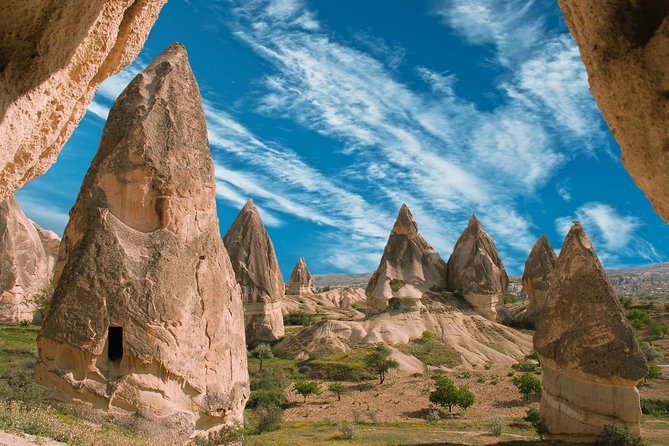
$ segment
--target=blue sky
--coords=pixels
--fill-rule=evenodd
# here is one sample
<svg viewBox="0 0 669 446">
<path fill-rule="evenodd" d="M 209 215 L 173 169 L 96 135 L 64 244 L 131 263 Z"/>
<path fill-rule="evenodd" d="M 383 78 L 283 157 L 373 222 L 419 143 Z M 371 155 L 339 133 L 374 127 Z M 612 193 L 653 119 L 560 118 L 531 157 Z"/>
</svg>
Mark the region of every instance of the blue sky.
<svg viewBox="0 0 669 446">
<path fill-rule="evenodd" d="M 649 203 L 619 162 L 620 151 L 589 93 L 585 69 L 555 1 L 434 0 L 416 1 L 384 0 L 244 0 L 234 1 L 168 0 L 137 61 L 102 85 L 82 122 L 50 171 L 16 193 L 26 213 L 41 225 L 61 234 L 88 166 L 96 151 L 109 107 L 127 83 L 171 42 L 184 42 L 201 89 L 215 164 L 220 224 L 223 235 L 248 197 L 254 200 L 274 242 L 283 274 L 288 277 L 299 256 L 305 256 L 313 273 L 367 272 L 376 268 L 396 213 L 403 201 L 409 205 L 424 237 L 447 259 L 470 214 L 475 213 L 495 241 L 509 273 L 519 275 L 530 249 L 543 232 L 558 250 L 572 220 L 580 218 L 606 268 L 665 262 L 669 251 L 669 227 L 654 214 Z"/>
</svg>

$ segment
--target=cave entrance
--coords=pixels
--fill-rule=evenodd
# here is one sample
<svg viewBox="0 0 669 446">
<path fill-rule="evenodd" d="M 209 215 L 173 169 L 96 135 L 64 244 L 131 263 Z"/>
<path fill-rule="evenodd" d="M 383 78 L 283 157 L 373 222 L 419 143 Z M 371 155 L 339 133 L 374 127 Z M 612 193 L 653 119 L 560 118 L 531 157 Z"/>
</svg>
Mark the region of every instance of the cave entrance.
<svg viewBox="0 0 669 446">
<path fill-rule="evenodd" d="M 109 327 L 108 332 L 108 336 L 107 340 L 108 344 L 108 359 L 111 361 L 118 361 L 122 359 L 123 355 L 123 327 Z"/>
</svg>

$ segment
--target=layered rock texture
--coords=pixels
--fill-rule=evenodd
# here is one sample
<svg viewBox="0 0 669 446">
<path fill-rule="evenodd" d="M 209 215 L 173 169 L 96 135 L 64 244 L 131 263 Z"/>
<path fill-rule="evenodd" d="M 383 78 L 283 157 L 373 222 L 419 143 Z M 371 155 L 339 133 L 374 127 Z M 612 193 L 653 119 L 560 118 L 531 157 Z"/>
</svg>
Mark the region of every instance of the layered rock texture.
<svg viewBox="0 0 669 446">
<path fill-rule="evenodd" d="M 53 263 L 47 254 L 35 224 L 26 217 L 13 194 L 0 203 L 0 323 L 16 323 L 33 321 L 36 304 L 34 298 L 36 294 L 46 287 L 51 277 Z"/>
<path fill-rule="evenodd" d="M 484 229 L 476 217 L 472 215 L 467 227 L 460 236 L 448 261 L 447 274 L 447 285 L 448 289 L 462 295 L 475 310 L 488 319 L 498 321 L 503 321 L 508 318 L 503 299 L 508 286 L 508 277 L 493 240 Z"/>
<path fill-rule="evenodd" d="M 534 337 L 534 345 L 543 367 L 541 413 L 549 433 L 555 437 L 573 441 L 590 441 L 597 438 L 606 424 L 617 423 L 623 424 L 632 432 L 638 434 L 641 414 L 639 393 L 635 386 L 648 374 L 648 367 L 635 338 L 633 330 L 625 318 L 624 311 L 588 238 L 577 221 L 566 237 L 552 275 L 549 291 L 541 319 Z"/>
<path fill-rule="evenodd" d="M 100 83 L 126 66 L 137 56 L 165 0 L 3 0 L 0 5 L 0 124 L 0 199 L 4 199 L 20 187 L 46 171 L 55 161 L 57 156 L 85 113 L 87 107 Z"/>
<path fill-rule="evenodd" d="M 550 285 L 550 275 L 554 269 L 557 257 L 547 237 L 543 234 L 535 244 L 525 263 L 524 272 L 522 278 L 522 285 L 527 295 L 529 303 L 523 317 L 523 321 L 527 324 L 535 327 L 540 320 L 542 311 L 545 305 Z"/>
<path fill-rule="evenodd" d="M 86 176 L 65 231 L 55 277 L 56 289 L 38 338 L 39 357 L 36 376 L 42 382 L 54 388 L 60 397 L 121 416 L 138 414 L 172 428 L 179 426 L 189 434 L 210 431 L 240 420 L 249 393 L 242 300 L 229 258 L 220 236 L 215 201 L 214 167 L 207 139 L 207 130 L 199 90 L 183 46 L 173 43 L 127 86 L 111 109 L 97 153 Z"/>
<path fill-rule="evenodd" d="M 287 295 L 314 294 L 312 277 L 307 267 L 305 259 L 302 256 L 298 261 L 292 272 L 286 292 Z"/>
<path fill-rule="evenodd" d="M 251 199 L 249 199 L 236 218 L 223 239 L 231 260 L 237 281 L 240 285 L 244 302 L 244 315 L 247 343 L 252 344 L 265 341 L 273 341 L 285 334 L 284 329 L 281 300 L 284 294 L 284 284 L 275 252 L 273 244 Z"/>
<path fill-rule="evenodd" d="M 435 291 L 443 290 L 445 286 L 446 265 L 435 250 L 421 235 L 408 207 L 404 203 L 400 209 L 395 223 L 391 232 L 378 268 L 372 275 L 367 286 L 366 292 L 368 309 L 372 312 L 384 311 L 389 308 L 406 310 L 419 308 L 421 299 L 424 293 L 430 290 Z"/>
<path fill-rule="evenodd" d="M 558 0 L 566 21 L 579 47 L 582 58 L 587 70 L 591 91 L 610 129 L 621 147 L 623 164 L 650 200 L 655 210 L 665 221 L 669 221 L 669 108 L 669 2 L 665 0 L 620 1 L 602 0 L 581 1 L 577 0 Z"/>
</svg>

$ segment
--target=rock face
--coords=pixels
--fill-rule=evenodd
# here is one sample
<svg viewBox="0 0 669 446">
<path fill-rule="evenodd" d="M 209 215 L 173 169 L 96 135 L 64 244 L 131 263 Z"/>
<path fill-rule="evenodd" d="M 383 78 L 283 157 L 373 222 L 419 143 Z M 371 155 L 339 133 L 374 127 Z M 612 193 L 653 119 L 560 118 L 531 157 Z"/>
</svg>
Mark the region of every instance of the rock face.
<svg viewBox="0 0 669 446">
<path fill-rule="evenodd" d="M 502 321 L 507 317 L 503 299 L 508 286 L 508 277 L 493 240 L 486 232 L 476 217 L 472 215 L 467 227 L 460 236 L 448 261 L 447 278 L 447 285 L 448 289 L 462 295 L 475 310 L 485 317 L 491 320 Z"/>
<path fill-rule="evenodd" d="M 621 147 L 623 164 L 649 199 L 655 210 L 665 221 L 669 221 L 669 119 L 669 2 L 665 0 L 654 1 L 558 0 L 570 30 L 579 46 L 580 53 L 587 70 L 591 91 L 610 129 Z"/>
<path fill-rule="evenodd" d="M 51 277 L 52 268 L 50 268 L 49 260 L 35 225 L 25 216 L 13 194 L 0 203 L 0 323 L 16 323 L 33 321 L 35 308 L 34 295 L 47 285 Z"/>
<path fill-rule="evenodd" d="M 523 288 L 527 294 L 529 302 L 528 306 L 523 318 L 525 322 L 532 326 L 536 326 L 539 320 L 546 301 L 550 284 L 549 276 L 554 269 L 557 257 L 547 237 L 543 234 L 537 241 L 526 261 L 522 281 Z"/>
<path fill-rule="evenodd" d="M 32 179 L 44 173 L 55 161 L 62 147 L 79 123 L 98 86 L 108 77 L 116 73 L 135 59 L 166 0 L 3 0 L 0 5 L 0 124 L 0 200 L 5 198 Z"/>
<path fill-rule="evenodd" d="M 370 312 L 384 311 L 389 308 L 406 310 L 420 308 L 420 300 L 423 294 L 429 290 L 436 291 L 445 289 L 446 265 L 435 250 L 421 235 L 410 211 L 404 203 L 400 209 L 395 223 L 391 232 L 378 268 L 371 277 L 366 289 L 367 305 Z"/>
<path fill-rule="evenodd" d="M 43 229 L 40 226 L 33 222 L 33 224 L 39 236 L 47 258 L 49 277 L 50 279 L 52 277 L 58 257 L 61 240 L 59 236 L 52 231 Z"/>
<path fill-rule="evenodd" d="M 65 231 L 55 275 L 56 290 L 38 337 L 39 358 L 36 378 L 55 389 L 60 397 L 116 414 L 154 418 L 166 426 L 180 426 L 190 433 L 212 431 L 242 419 L 242 412 L 249 393 L 241 294 L 219 231 L 215 200 L 214 170 L 199 90 L 182 44 L 172 44 L 126 87 L 110 111 L 98 152 L 86 176 Z"/>
<path fill-rule="evenodd" d="M 285 334 L 283 320 L 281 300 L 284 294 L 284 283 L 275 252 L 273 244 L 251 199 L 249 199 L 236 218 L 223 239 L 231 260 L 237 281 L 240 285 L 244 302 L 244 315 L 247 343 L 252 344 L 260 342 L 275 340 Z"/>
<path fill-rule="evenodd" d="M 632 329 L 599 261 L 591 243 L 580 224 L 576 222 L 567 236 L 552 274 L 550 287 L 540 324 L 534 336 L 534 345 L 543 367 L 541 413 L 549 433 L 555 437 L 573 441 L 590 441 L 599 436 L 604 426 L 614 422 L 624 424 L 632 432 L 638 434 L 641 414 L 639 394 L 635 386 L 648 374 L 647 364 L 638 346 Z"/>
<path fill-rule="evenodd" d="M 291 295 L 314 294 L 312 277 L 307 267 L 305 259 L 302 256 L 298 261 L 292 272 L 286 292 L 287 295 Z"/>
</svg>

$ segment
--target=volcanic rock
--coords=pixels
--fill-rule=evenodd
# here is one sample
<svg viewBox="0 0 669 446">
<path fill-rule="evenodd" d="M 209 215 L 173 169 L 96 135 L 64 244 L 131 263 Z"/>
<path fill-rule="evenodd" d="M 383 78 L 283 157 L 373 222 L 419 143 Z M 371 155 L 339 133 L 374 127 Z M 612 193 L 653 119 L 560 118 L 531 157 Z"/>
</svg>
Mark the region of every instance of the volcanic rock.
<svg viewBox="0 0 669 446">
<path fill-rule="evenodd" d="M 620 146 L 622 154 L 621 159 L 625 167 L 652 203 L 654 209 L 664 220 L 669 222 L 669 103 L 669 2 L 665 0 L 658 1 L 558 0 L 567 24 L 577 43 L 588 74 L 590 89 L 610 129 Z"/>
<path fill-rule="evenodd" d="M 13 194 L 0 203 L 0 323 L 10 323 L 31 322 L 34 318 L 35 306 L 34 296 L 47 285 L 51 277 L 51 271 L 48 258 L 39 235 L 33 223 L 25 216 Z"/>
<path fill-rule="evenodd" d="M 284 294 L 284 284 L 275 252 L 273 244 L 251 199 L 249 199 L 236 218 L 223 239 L 232 263 L 237 281 L 240 285 L 244 302 L 244 315 L 247 343 L 252 344 L 265 341 L 273 341 L 285 334 L 284 329 L 281 300 Z"/>
<path fill-rule="evenodd" d="M 108 77 L 118 72 L 135 59 L 166 0 L 3 0 L 0 5 L 0 114 L 0 199 L 4 199 L 27 182 L 44 173 L 55 161 L 57 156 L 85 113 L 87 107 L 99 85 Z"/>
<path fill-rule="evenodd" d="M 508 277 L 493 240 L 484 229 L 474 214 L 470 219 L 467 227 L 460 236 L 448 261 L 447 282 L 448 289 L 462 295 L 469 304 L 482 315 L 490 320 L 503 321 L 508 317 L 505 310 L 503 298 L 508 286 Z"/>
<path fill-rule="evenodd" d="M 298 261 L 292 272 L 286 292 L 287 295 L 314 294 L 312 277 L 307 267 L 305 259 L 302 256 Z"/>
<path fill-rule="evenodd" d="M 541 413 L 549 433 L 556 438 L 585 442 L 595 440 L 606 424 L 618 423 L 625 425 L 631 432 L 638 434 L 641 414 L 639 393 L 635 386 L 648 374 L 648 368 L 645 359 L 639 348 L 632 328 L 626 320 L 624 310 L 610 284 L 591 243 L 580 224 L 576 221 L 565 240 L 555 266 L 541 320 L 534 336 L 534 345 L 543 368 L 543 388 L 541 404 Z"/>
<path fill-rule="evenodd" d="M 445 286 L 446 265 L 435 250 L 421 235 L 408 207 L 404 203 L 400 209 L 395 223 L 391 232 L 379 265 L 369 280 L 366 290 L 368 310 L 372 313 L 396 308 L 405 310 L 418 308 L 423 294 L 430 290 L 443 290 Z"/>
<path fill-rule="evenodd" d="M 39 355 L 36 377 L 56 390 L 58 397 L 120 416 L 145 415 L 147 419 L 156 419 L 166 427 L 184 426 L 184 435 L 214 431 L 240 421 L 249 390 L 241 293 L 219 231 L 215 198 L 214 167 L 207 139 L 207 128 L 199 91 L 184 46 L 173 43 L 127 86 L 111 109 L 97 153 L 86 176 L 65 231 L 56 270 L 54 295 L 37 340 Z"/>
<path fill-rule="evenodd" d="M 536 326 L 541 317 L 541 313 L 545 304 L 550 284 L 549 277 L 555 266 L 557 257 L 547 237 L 543 234 L 537 241 L 526 261 L 522 280 L 523 288 L 527 294 L 529 302 L 528 306 L 523 318 L 526 323 L 532 326 Z"/>
</svg>

